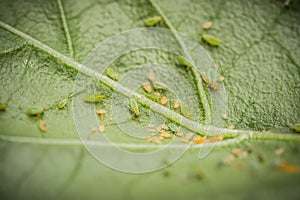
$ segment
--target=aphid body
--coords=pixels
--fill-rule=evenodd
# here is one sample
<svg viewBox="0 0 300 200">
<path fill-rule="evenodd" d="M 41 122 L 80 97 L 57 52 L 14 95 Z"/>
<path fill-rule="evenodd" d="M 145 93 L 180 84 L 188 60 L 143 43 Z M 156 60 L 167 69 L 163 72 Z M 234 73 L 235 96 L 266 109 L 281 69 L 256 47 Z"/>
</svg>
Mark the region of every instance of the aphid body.
<svg viewBox="0 0 300 200">
<path fill-rule="evenodd" d="M 146 19 L 145 24 L 145 26 L 150 27 L 157 25 L 158 23 L 162 21 L 162 17 L 160 16 L 156 16 L 154 17 L 153 17 Z"/>
</svg>

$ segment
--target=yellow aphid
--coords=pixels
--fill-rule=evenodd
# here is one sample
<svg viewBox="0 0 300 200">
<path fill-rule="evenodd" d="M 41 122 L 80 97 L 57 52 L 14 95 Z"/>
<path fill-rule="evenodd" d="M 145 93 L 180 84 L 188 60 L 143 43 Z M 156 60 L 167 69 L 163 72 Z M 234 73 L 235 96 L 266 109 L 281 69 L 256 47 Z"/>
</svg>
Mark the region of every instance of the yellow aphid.
<svg viewBox="0 0 300 200">
<path fill-rule="evenodd" d="M 225 80 L 225 77 L 221 75 L 220 74 L 219 80 L 218 78 L 219 82 L 221 82 Z"/>
<path fill-rule="evenodd" d="M 300 171 L 300 167 L 292 165 L 287 163 L 282 163 L 284 164 L 281 164 L 277 166 L 279 170 L 284 171 L 290 173 L 299 173 Z"/>
<path fill-rule="evenodd" d="M 211 83 L 208 77 L 205 76 L 202 78 L 204 82 L 208 85 L 211 85 Z"/>
<path fill-rule="evenodd" d="M 235 159 L 235 157 L 231 154 L 223 160 L 225 166 L 226 165 L 231 165 L 232 163 Z"/>
<path fill-rule="evenodd" d="M 46 132 L 46 121 L 45 120 L 41 120 L 38 125 L 39 130 L 42 132 Z"/>
<path fill-rule="evenodd" d="M 223 140 L 223 136 L 219 136 L 217 137 L 212 137 L 207 139 L 207 142 L 217 142 Z"/>
<path fill-rule="evenodd" d="M 226 114 L 222 114 L 222 119 L 224 120 L 228 120 L 228 116 Z"/>
<path fill-rule="evenodd" d="M 199 136 L 193 139 L 193 141 L 194 144 L 201 144 L 205 142 L 206 140 L 206 138 L 205 137 L 201 137 Z"/>
<path fill-rule="evenodd" d="M 153 136 L 152 141 L 158 144 L 161 144 L 162 137 L 154 137 Z"/>
<path fill-rule="evenodd" d="M 158 92 L 154 92 L 154 95 L 158 97 L 160 97 L 162 95 Z"/>
<path fill-rule="evenodd" d="M 157 131 L 159 132 L 167 130 L 169 130 L 168 126 L 166 124 L 162 124 L 157 127 Z"/>
<path fill-rule="evenodd" d="M 148 73 L 147 75 L 147 79 L 152 82 L 154 82 L 155 78 L 153 73 Z"/>
<path fill-rule="evenodd" d="M 143 89 L 148 93 L 152 92 L 152 88 L 150 83 L 144 83 L 143 85 Z"/>
<path fill-rule="evenodd" d="M 185 138 L 189 140 L 191 140 L 193 138 L 194 134 L 192 132 L 188 132 L 190 133 L 186 134 Z"/>
<path fill-rule="evenodd" d="M 180 103 L 178 101 L 174 101 L 173 106 L 174 109 L 176 109 L 180 107 Z"/>
<path fill-rule="evenodd" d="M 105 132 L 105 128 L 106 129 L 104 125 L 100 125 L 99 130 L 100 134 L 101 133 Z"/>
<path fill-rule="evenodd" d="M 245 154 L 243 150 L 238 148 L 235 148 L 231 151 L 232 155 L 233 155 L 237 157 L 243 157 Z M 247 155 L 247 152 L 246 153 Z"/>
<path fill-rule="evenodd" d="M 234 125 L 230 125 L 226 128 L 231 130 L 235 128 L 235 126 Z"/>
<path fill-rule="evenodd" d="M 100 119 L 103 120 L 104 120 L 106 111 L 101 109 L 100 108 L 97 112 L 97 114 L 99 114 Z"/>
<path fill-rule="evenodd" d="M 97 132 L 98 130 L 98 128 L 92 128 L 92 132 Z"/>
<path fill-rule="evenodd" d="M 217 90 L 218 89 L 218 85 L 215 81 L 211 86 L 211 87 L 213 90 Z"/>
<path fill-rule="evenodd" d="M 275 151 L 275 154 L 276 156 L 280 156 L 285 152 L 285 148 L 282 147 L 278 149 Z"/>
<path fill-rule="evenodd" d="M 205 29 L 210 29 L 212 26 L 212 22 L 206 22 L 202 24 L 202 28 Z"/>
<path fill-rule="evenodd" d="M 164 106 L 168 103 L 168 98 L 164 96 L 160 98 L 160 104 Z"/>
<path fill-rule="evenodd" d="M 165 132 L 161 132 L 160 135 L 161 136 L 164 138 L 168 139 L 171 138 L 172 135 L 171 134 L 164 131 Z"/>
</svg>

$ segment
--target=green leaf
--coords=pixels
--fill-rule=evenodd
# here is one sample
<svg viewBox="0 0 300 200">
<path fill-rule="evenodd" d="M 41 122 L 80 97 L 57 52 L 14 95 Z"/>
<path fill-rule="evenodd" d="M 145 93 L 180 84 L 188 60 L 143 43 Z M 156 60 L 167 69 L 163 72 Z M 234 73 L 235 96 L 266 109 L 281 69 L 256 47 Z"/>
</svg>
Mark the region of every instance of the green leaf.
<svg viewBox="0 0 300 200">
<path fill-rule="evenodd" d="M 144 199 L 165 198 L 180 199 L 224 197 L 253 198 L 298 198 L 299 174 L 291 174 L 285 171 L 280 171 L 278 166 L 283 163 L 299 166 L 299 135 L 285 133 L 274 133 L 276 128 L 280 132 L 289 132 L 291 127 L 300 119 L 299 95 L 300 66 L 299 47 L 299 1 L 293 1 L 287 10 L 283 5 L 283 1 L 215 1 L 170 0 L 156 1 L 152 0 L 106 1 L 37 1 L 5 0 L 0 2 L 0 86 L 1 90 L 0 101 L 7 108 L 0 115 L 0 147 L 2 151 L 0 158 L 1 196 L 5 199 L 51 199 L 55 198 L 66 199 L 82 198 L 97 199 Z M 79 109 L 88 107 L 96 115 L 95 108 L 108 110 L 113 105 L 122 105 L 125 112 L 119 112 L 119 119 L 127 119 L 125 113 L 129 111 L 128 104 L 119 101 L 133 96 L 139 104 L 140 114 L 139 118 L 120 126 L 135 131 L 135 124 L 148 124 L 149 116 L 154 116 L 158 121 L 165 122 L 173 121 L 182 126 L 184 131 L 193 130 L 202 134 L 205 127 L 216 126 L 207 134 L 217 135 L 222 131 L 228 139 L 216 144 L 216 148 L 204 159 L 198 160 L 199 146 L 189 149 L 178 162 L 160 171 L 139 175 L 127 174 L 115 171 L 99 163 L 83 147 L 75 128 L 71 98 L 67 106 L 60 110 L 56 107 L 60 101 L 74 94 L 73 88 L 78 73 L 87 75 L 93 83 L 85 92 L 98 92 L 105 95 L 108 99 L 91 106 L 83 102 L 82 98 L 85 94 L 78 93 L 74 97 L 80 96 Z M 157 50 L 143 50 L 127 53 L 113 62 L 121 76 L 133 71 L 147 81 L 145 69 L 138 69 L 144 63 L 161 63 L 172 67 L 163 69 L 169 76 L 155 77 L 165 81 L 178 80 L 184 100 L 181 105 L 187 105 L 196 117 L 193 121 L 189 119 L 179 120 L 180 113 L 170 107 L 161 108 L 147 98 L 139 98 L 139 90 L 130 85 L 122 85 L 99 73 L 95 74 L 90 71 L 89 53 L 101 42 L 118 33 L 136 28 L 144 27 L 145 20 L 154 16 L 161 16 L 163 21 L 156 26 L 170 29 L 183 51 L 181 55 L 189 59 L 193 53 L 175 32 L 178 31 L 195 39 L 210 53 L 219 67 L 219 71 L 225 78 L 224 82 L 227 95 L 227 101 L 222 102 L 218 92 L 215 93 L 205 86 L 195 66 L 190 69 L 180 68 L 177 63 L 177 55 Z M 123 148 L 137 152 L 161 147 L 139 139 L 126 137 L 117 125 L 109 122 L 109 116 L 113 114 L 108 112 L 105 119 L 106 127 L 105 135 Z M 39 118 L 26 116 L 26 109 L 33 106 L 46 109 L 41 117 L 47 122 L 47 132 L 41 133 L 38 129 Z M 229 156 L 233 148 L 239 148 L 248 152 L 247 158 L 235 158 L 229 166 L 223 166 L 222 162 Z M 201 33 L 219 37 L 223 44 L 217 48 L 213 48 L 201 41 Z M 215 123 L 215 117 L 226 113 L 217 113 L 216 109 L 222 110 L 227 109 L 228 120 Z M 201 30 L 201 24 L 210 20 L 214 26 L 208 30 Z M 285 151 L 282 156 L 275 156 L 274 152 L 283 146 Z M 97 143 L 99 149 L 110 151 L 112 147 Z M 230 131 L 223 129 L 233 123 L 238 130 Z M 98 135 L 89 134 L 90 142 L 97 141 Z M 173 98 L 174 94 L 168 89 L 165 94 Z M 268 132 L 254 132 L 250 134 L 248 130 L 255 131 L 271 130 Z M 205 153 L 205 148 L 200 150 Z"/>
</svg>

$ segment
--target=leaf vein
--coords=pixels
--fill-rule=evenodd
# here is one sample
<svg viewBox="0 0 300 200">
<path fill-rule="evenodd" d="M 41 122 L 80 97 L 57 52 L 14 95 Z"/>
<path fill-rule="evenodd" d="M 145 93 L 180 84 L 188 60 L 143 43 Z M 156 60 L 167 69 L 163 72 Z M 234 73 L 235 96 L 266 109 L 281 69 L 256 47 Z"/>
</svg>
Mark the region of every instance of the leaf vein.
<svg viewBox="0 0 300 200">
<path fill-rule="evenodd" d="M 67 44 L 71 59 L 72 58 L 74 58 L 74 55 L 73 44 L 72 40 L 68 26 L 68 24 L 66 18 L 65 13 L 61 0 L 57 0 L 57 2 L 60 12 L 61 19 L 62 21 L 65 34 L 67 40 Z"/>
</svg>

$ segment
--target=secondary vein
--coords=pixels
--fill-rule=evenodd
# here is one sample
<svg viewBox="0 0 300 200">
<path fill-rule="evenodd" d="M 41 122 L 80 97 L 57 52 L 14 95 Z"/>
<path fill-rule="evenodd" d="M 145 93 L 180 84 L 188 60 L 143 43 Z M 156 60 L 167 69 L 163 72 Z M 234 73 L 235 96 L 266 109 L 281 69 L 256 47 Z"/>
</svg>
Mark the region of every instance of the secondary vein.
<svg viewBox="0 0 300 200">
<path fill-rule="evenodd" d="M 66 36 L 67 42 L 68 47 L 71 59 L 72 58 L 74 58 L 74 54 L 73 45 L 71 37 L 68 26 L 67 21 L 66 19 L 64 10 L 61 0 L 57 0 L 57 2 L 60 12 L 61 19 L 63 24 L 64 31 Z"/>
</svg>

